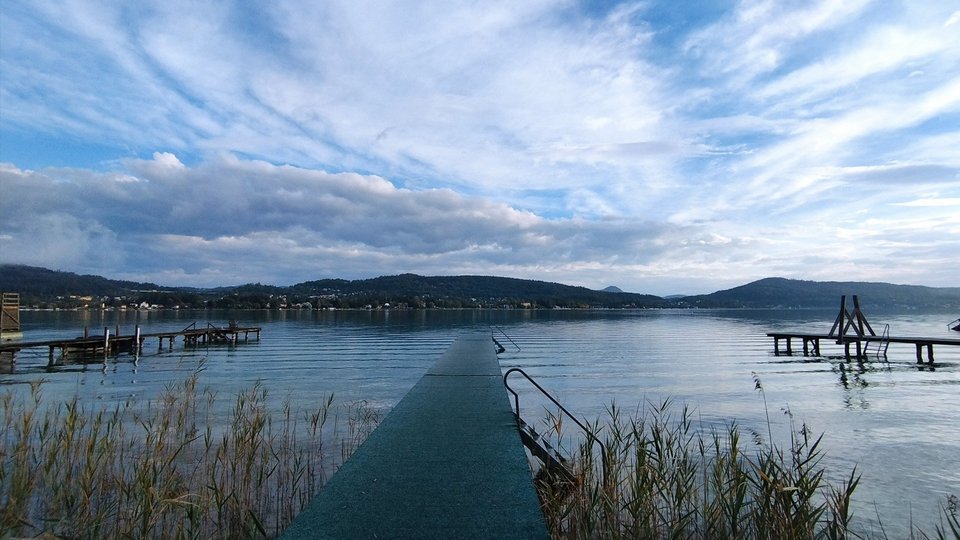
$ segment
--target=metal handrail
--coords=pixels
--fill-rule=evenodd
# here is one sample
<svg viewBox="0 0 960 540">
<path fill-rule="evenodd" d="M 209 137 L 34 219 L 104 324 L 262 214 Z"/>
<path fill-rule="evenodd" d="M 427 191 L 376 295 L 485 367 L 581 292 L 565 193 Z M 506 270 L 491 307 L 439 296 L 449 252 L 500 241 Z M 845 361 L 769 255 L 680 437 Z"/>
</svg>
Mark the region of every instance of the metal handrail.
<svg viewBox="0 0 960 540">
<path fill-rule="evenodd" d="M 510 336 L 506 334 L 504 330 L 498 326 L 494 325 L 489 326 L 491 329 L 495 329 L 498 331 L 512 343 L 516 348 L 518 352 L 522 350 L 521 349 L 520 347 Z M 496 342 L 495 338 L 494 339 Z"/>
<path fill-rule="evenodd" d="M 519 425 L 520 413 L 518 393 L 511 388 L 508 382 L 508 378 L 512 373 L 516 372 L 522 375 L 531 383 L 546 397 L 552 402 L 569 418 L 574 421 L 589 438 L 601 448 L 602 466 L 603 477 L 606 484 L 607 480 L 607 453 L 605 445 L 582 423 L 546 390 L 525 372 L 521 368 L 515 367 L 510 369 L 504 374 L 503 379 L 504 386 L 514 397 L 514 401 L 515 415 Z"/>
<path fill-rule="evenodd" d="M 883 333 L 882 331 L 881 344 L 878 348 L 878 358 L 881 353 L 880 350 L 882 347 L 882 353 L 885 358 L 887 355 L 887 351 L 889 346 L 890 332 L 890 325 L 886 324 Z"/>
<path fill-rule="evenodd" d="M 182 330 L 181 329 L 180 333 L 184 333 L 192 329 L 196 329 L 196 326 L 197 322 L 195 321 L 189 325 Z"/>
</svg>

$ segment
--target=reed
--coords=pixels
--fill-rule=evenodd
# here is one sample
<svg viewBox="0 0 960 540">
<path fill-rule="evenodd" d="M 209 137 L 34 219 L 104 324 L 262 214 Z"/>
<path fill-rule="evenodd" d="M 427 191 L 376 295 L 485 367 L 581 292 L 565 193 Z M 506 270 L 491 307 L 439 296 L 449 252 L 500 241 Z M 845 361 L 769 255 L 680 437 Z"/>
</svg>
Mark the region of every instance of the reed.
<svg viewBox="0 0 960 540">
<path fill-rule="evenodd" d="M 0 536 L 46 536 L 72 538 L 152 538 L 273 537 L 289 524 L 340 462 L 333 457 L 340 438 L 343 456 L 353 451 L 379 420 L 379 415 L 364 403 L 335 406 L 331 395 L 313 411 L 295 411 L 287 401 L 278 412 L 268 410 L 267 391 L 260 383 L 237 394 L 226 425 L 214 417 L 220 400 L 212 390 L 198 388 L 198 373 L 183 381 L 166 387 L 158 398 L 146 403 L 126 402 L 109 408 L 89 406 L 74 398 L 62 403 L 48 403 L 40 383 L 33 384 L 28 394 L 18 398 L 9 390 L 1 396 L 3 434 L 0 440 Z M 341 435 L 340 414 L 346 414 L 349 432 Z"/>
<path fill-rule="evenodd" d="M 851 499 L 861 480 L 855 469 L 837 483 L 828 482 L 823 464 L 822 435 L 814 436 L 806 425 L 796 426 L 789 410 L 784 410 L 790 421 L 790 439 L 783 447 L 772 441 L 772 429 L 766 430 L 770 440 L 764 441 L 761 434 L 750 432 L 754 445 L 744 445 L 741 428 L 733 422 L 723 430 L 700 429 L 692 411 L 686 407 L 677 408 L 669 401 L 644 404 L 630 415 L 615 404 L 608 407 L 604 418 L 588 424 L 590 434 L 574 445 L 573 482 L 542 469 L 535 479 L 547 524 L 552 538 L 719 538 L 766 539 L 851 538 L 884 537 L 881 533 L 854 527 Z M 941 510 L 941 520 L 930 533 L 912 526 L 912 538 L 960 538 L 956 496 L 951 496 Z M 548 412 L 544 422 L 557 440 L 565 440 L 559 416 Z M 592 434 L 605 444 L 607 456 L 600 456 L 589 441 Z M 606 477 L 600 462 L 607 460 Z M 756 389 L 762 393 L 762 385 L 756 379 Z"/>
</svg>

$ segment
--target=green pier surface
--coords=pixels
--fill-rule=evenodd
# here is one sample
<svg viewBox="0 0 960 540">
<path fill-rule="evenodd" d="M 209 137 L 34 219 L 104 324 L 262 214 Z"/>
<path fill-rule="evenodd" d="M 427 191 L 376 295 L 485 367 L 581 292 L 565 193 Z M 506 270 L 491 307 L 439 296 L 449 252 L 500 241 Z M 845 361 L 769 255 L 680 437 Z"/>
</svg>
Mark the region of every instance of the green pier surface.
<svg viewBox="0 0 960 540">
<path fill-rule="evenodd" d="M 472 333 L 461 335 L 419 382 L 406 395 L 280 537 L 286 539 L 315 538 L 548 538 L 525 452 L 522 447 L 490 334 Z"/>
</svg>

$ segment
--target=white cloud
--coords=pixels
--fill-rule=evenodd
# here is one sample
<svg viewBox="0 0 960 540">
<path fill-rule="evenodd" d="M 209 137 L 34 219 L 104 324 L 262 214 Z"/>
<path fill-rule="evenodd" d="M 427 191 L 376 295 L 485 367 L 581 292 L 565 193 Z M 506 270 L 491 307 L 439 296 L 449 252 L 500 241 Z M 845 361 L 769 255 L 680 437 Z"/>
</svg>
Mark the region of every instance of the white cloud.
<svg viewBox="0 0 960 540">
<path fill-rule="evenodd" d="M 5 192 L 18 204 L 1 204 L 0 233 L 11 237 L 19 248 L 3 251 L 4 262 L 28 262 L 32 264 L 98 264 L 122 273 L 120 265 L 131 264 L 144 268 L 144 279 L 153 280 L 172 271 L 208 276 L 265 281 L 270 270 L 293 281 L 317 278 L 318 266 L 303 261 L 325 261 L 326 275 L 340 275 L 338 268 L 355 276 L 408 271 L 437 274 L 481 267 L 508 269 L 530 277 L 543 263 L 572 267 L 621 261 L 627 264 L 653 260 L 683 229 L 670 225 L 622 220 L 550 220 L 484 198 L 466 197 L 447 189 L 401 190 L 380 177 L 347 173 L 330 173 L 226 157 L 190 168 L 170 154 L 157 153 L 153 159 L 128 161 L 124 173 L 97 173 L 59 169 L 31 173 L 7 166 L 0 173 Z M 93 253 L 99 249 L 117 255 L 115 260 Z M 137 182 L 116 182 L 117 176 L 138 178 Z M 75 201 L 70 207 L 52 201 Z"/>
<path fill-rule="evenodd" d="M 822 0 L 814 2 L 787 2 L 771 0 L 746 0 L 740 2 L 729 16 L 693 34 L 684 46 L 688 54 L 704 58 L 707 71 L 711 73 L 735 73 L 738 84 L 743 84 L 757 76 L 775 70 L 783 64 L 785 58 L 798 43 L 808 45 L 804 40 L 811 36 L 834 28 L 856 17 L 869 4 L 870 0 L 845 1 L 841 0 Z"/>
<path fill-rule="evenodd" d="M 960 198 L 925 198 L 895 204 L 899 206 L 914 207 L 960 207 Z"/>
<path fill-rule="evenodd" d="M 960 42 L 955 9 L 935 3 L 743 0 L 715 15 L 658 21 L 656 2 L 625 2 L 607 12 L 563 0 L 379 4 L 342 1 L 204 5 L 181 1 L 128 4 L 73 0 L 52 4 L 16 1 L 0 13 L 4 42 L 0 57 L 4 141 L 16 141 L 13 164 L 0 167 L 4 196 L 0 198 L 0 234 L 6 247 L 27 231 L 13 216 L 37 215 L 79 228 L 78 247 L 113 241 L 120 254 L 141 237 L 164 241 L 147 263 L 130 255 L 113 263 L 119 273 L 138 265 L 149 275 L 212 280 L 303 276 L 302 260 L 321 261 L 330 272 L 457 271 L 555 276 L 586 285 L 653 282 L 812 272 L 803 254 L 838 234 L 897 235 L 917 221 L 955 209 L 921 201 L 956 199 L 960 165 Z M 53 134 L 61 142 L 107 147 L 97 169 L 47 166 L 43 152 L 29 158 Z M 909 237 L 918 250 L 940 253 L 939 238 L 958 234 L 952 221 L 944 218 L 927 233 Z M 837 261 L 883 279 L 883 269 L 829 242 Z M 846 222 L 849 216 L 887 215 L 869 231 Z M 893 260 L 909 248 L 874 244 Z M 269 264 L 254 258 L 253 244 L 269 253 Z M 929 275 L 944 275 L 933 256 Z"/>
</svg>

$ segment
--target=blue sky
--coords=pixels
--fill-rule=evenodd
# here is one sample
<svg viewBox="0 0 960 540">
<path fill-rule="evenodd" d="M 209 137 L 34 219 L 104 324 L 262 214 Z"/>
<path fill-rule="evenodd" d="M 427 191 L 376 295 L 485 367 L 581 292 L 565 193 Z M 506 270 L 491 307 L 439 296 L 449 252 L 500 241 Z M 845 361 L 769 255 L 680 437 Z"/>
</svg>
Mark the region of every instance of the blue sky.
<svg viewBox="0 0 960 540">
<path fill-rule="evenodd" d="M 360 278 L 399 273 L 500 275 L 658 294 L 709 292 L 769 276 L 822 280 L 863 280 L 943 286 L 960 286 L 960 4 L 953 2 L 840 1 L 602 2 L 535 0 L 524 2 L 185 2 L 7 1 L 0 10 L 0 261 L 172 285 L 218 286 L 257 281 L 280 285 L 326 277 Z"/>
</svg>

